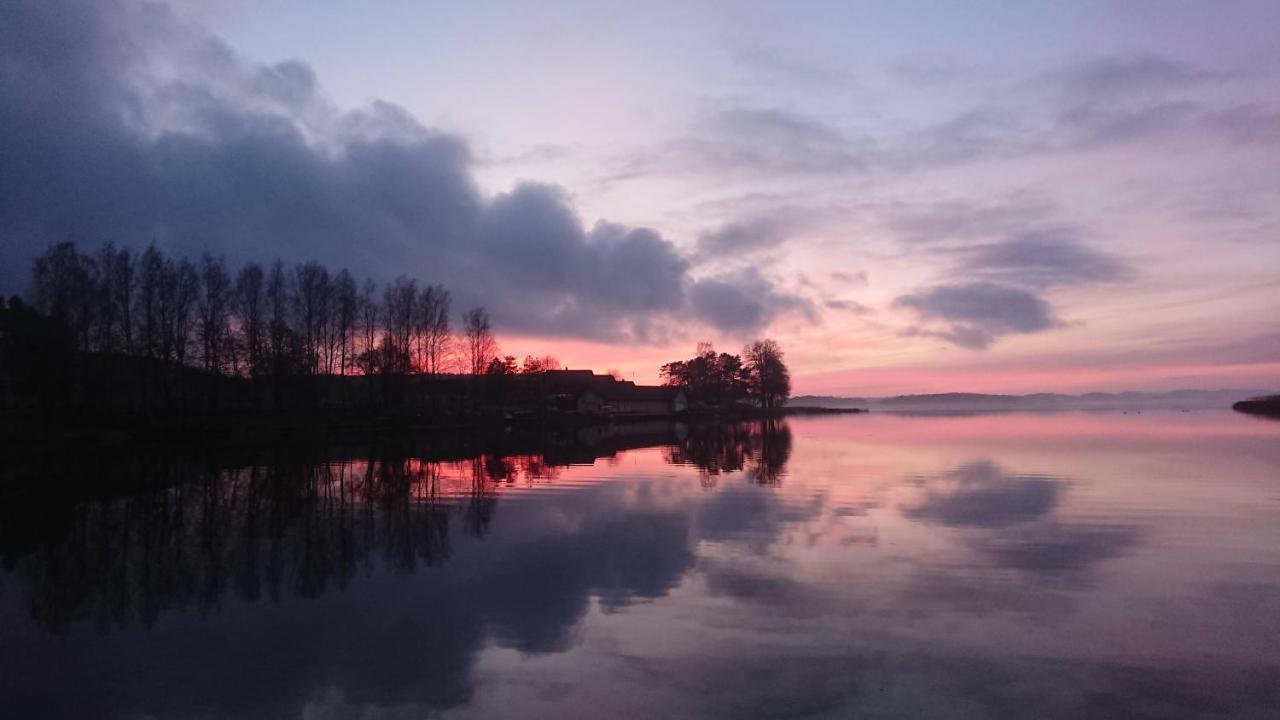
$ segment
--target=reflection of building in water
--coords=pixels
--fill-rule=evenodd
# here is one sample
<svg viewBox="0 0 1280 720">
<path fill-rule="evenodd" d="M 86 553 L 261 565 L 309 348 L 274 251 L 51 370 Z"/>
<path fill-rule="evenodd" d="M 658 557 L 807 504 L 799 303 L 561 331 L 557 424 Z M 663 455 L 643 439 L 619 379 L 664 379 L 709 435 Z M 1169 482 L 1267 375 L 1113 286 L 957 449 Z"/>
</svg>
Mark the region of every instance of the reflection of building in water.
<svg viewBox="0 0 1280 720">
<path fill-rule="evenodd" d="M 483 538 L 493 522 L 500 488 L 515 483 L 552 483 L 566 465 L 588 464 L 634 449 L 661 446 L 668 462 L 696 465 L 706 478 L 741 469 L 759 483 L 777 483 L 790 452 L 790 433 L 783 421 L 691 428 L 662 421 L 592 426 L 542 436 L 507 434 L 482 444 L 465 437 L 385 439 L 362 448 L 279 448 L 268 458 L 202 458 L 135 455 L 56 468 L 9 466 L 5 471 L 7 487 L 27 489 L 0 504 L 0 559 L 25 579 L 32 616 L 44 628 L 60 632 L 77 618 L 93 618 L 102 628 L 153 622 L 166 611 L 191 607 L 214 608 L 228 592 L 246 601 L 294 595 L 311 597 L 345 587 L 372 567 L 403 574 L 448 560 L 455 533 Z"/>
</svg>

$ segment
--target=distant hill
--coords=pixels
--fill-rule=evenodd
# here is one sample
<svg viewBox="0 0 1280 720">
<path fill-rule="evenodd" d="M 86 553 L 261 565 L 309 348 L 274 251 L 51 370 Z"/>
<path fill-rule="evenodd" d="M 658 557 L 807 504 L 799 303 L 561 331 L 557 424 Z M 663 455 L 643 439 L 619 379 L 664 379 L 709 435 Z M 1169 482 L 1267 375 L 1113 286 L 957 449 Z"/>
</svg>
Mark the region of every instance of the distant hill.
<svg viewBox="0 0 1280 720">
<path fill-rule="evenodd" d="M 1195 409 L 1228 408 L 1239 401 L 1268 394 L 1268 391 L 1252 389 L 1225 389 L 1221 390 L 1182 390 L 1154 393 L 1146 392 L 1090 393 L 1078 395 L 1051 393 L 1016 395 L 970 393 L 961 392 L 883 397 L 847 397 L 803 395 L 791 398 L 789 402 L 796 405 L 837 408 L 863 408 L 882 411 L 919 412 L 1026 410 Z"/>
</svg>

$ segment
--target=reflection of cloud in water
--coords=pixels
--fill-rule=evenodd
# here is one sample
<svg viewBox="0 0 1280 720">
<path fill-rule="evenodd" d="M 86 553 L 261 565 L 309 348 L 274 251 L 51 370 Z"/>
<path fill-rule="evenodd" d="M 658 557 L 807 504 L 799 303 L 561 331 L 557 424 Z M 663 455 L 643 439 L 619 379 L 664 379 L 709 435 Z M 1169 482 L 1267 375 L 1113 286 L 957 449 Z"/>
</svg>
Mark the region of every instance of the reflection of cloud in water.
<svg viewBox="0 0 1280 720">
<path fill-rule="evenodd" d="M 1125 554 L 1141 538 L 1138 527 L 1127 525 L 1065 524 L 1049 521 L 1036 523 L 994 536 L 978 545 L 1003 566 L 1033 573 L 1052 574 L 1088 570 L 1101 561 Z"/>
<path fill-rule="evenodd" d="M 699 570 L 706 583 L 709 595 L 762 604 L 787 607 L 789 612 L 795 612 L 796 608 L 811 598 L 813 592 L 809 587 L 787 574 L 779 573 L 776 568 L 759 568 L 745 567 L 735 563 L 722 561 L 704 561 L 699 563 Z"/>
<path fill-rule="evenodd" d="M 750 655 L 637 660 L 652 686 L 679 688 L 681 699 L 692 704 L 680 715 L 725 718 L 814 718 L 881 717 L 970 719 L 1028 717 L 1050 720 L 1084 718 L 1154 718 L 1269 717 L 1274 707 L 1274 672 L 1263 668 L 1153 668 L 1104 666 L 1086 662 L 1021 658 L 1014 664 L 1006 657 L 912 651 L 906 647 L 810 648 L 807 652 L 786 646 Z"/>
<path fill-rule="evenodd" d="M 1055 517 L 1067 480 L 1047 475 L 1010 475 L 990 461 L 980 459 L 941 474 L 915 478 L 915 484 L 921 488 L 924 499 L 903 509 L 903 517 L 969 530 L 967 537 L 971 546 L 981 551 L 1002 567 L 1039 574 L 1057 574 L 1088 571 L 1099 562 L 1125 554 L 1140 538 L 1140 530 L 1135 525 L 1113 524 L 1102 525 L 1064 521 Z"/>
<path fill-rule="evenodd" d="M 874 500 L 865 500 L 857 503 L 841 505 L 833 509 L 832 514 L 837 517 L 862 517 L 867 515 L 873 510 L 879 508 L 879 502 Z"/>
<path fill-rule="evenodd" d="M 980 616 L 996 613 L 1009 613 L 1051 621 L 1065 617 L 1075 611 L 1078 591 L 1091 586 L 1093 569 L 1101 562 L 1127 554 L 1142 538 L 1141 528 L 1131 524 L 1077 522 L 1057 517 L 1069 480 L 1045 475 L 1012 475 L 990 461 L 978 460 L 936 475 L 913 477 L 911 484 L 919 490 L 923 498 L 901 509 L 907 519 L 955 528 L 959 535 L 958 549 L 973 559 L 959 562 L 953 557 L 920 557 L 902 589 L 898 609 L 907 614 L 931 615 L 938 612 Z"/>
<path fill-rule="evenodd" d="M 939 475 L 919 478 L 918 482 L 925 489 L 922 502 L 903 510 L 905 517 L 957 527 L 1003 527 L 1037 518 L 1051 512 L 1057 504 L 1063 480 L 1047 476 L 1014 476 L 1006 474 L 992 462 L 983 460 L 969 463 Z"/>
<path fill-rule="evenodd" d="M 734 486 L 726 488 L 707 498 L 698 506 L 696 520 L 698 537 L 703 540 L 740 543 L 759 553 L 765 552 L 782 534 L 788 527 L 818 518 L 822 513 L 825 503 L 825 495 L 813 494 L 802 502 L 788 502 L 769 489 L 752 486 Z"/>
<path fill-rule="evenodd" d="M 144 630 L 121 616 L 102 625 L 107 635 L 73 629 L 52 645 L 38 626 L 13 619 L 25 611 L 8 602 L 0 615 L 4 627 L 21 629 L 0 661 L 0 706 L 25 717 L 95 717 L 103 707 L 127 714 L 182 716 L 198 705 L 214 716 L 261 718 L 291 716 L 315 698 L 330 698 L 352 707 L 406 705 L 425 709 L 457 707 L 473 698 L 475 657 L 490 643 L 528 653 L 562 652 L 574 644 L 573 631 L 595 598 L 606 609 L 621 609 L 637 599 L 663 597 L 692 567 L 689 514 L 635 498 L 624 501 L 625 485 L 613 484 L 583 488 L 571 494 L 524 500 L 482 543 L 453 538 L 448 565 L 400 574 L 394 561 L 378 567 L 377 556 L 394 557 L 402 532 L 461 534 L 462 523 L 437 527 L 432 519 L 375 492 L 377 502 L 346 507 L 308 499 L 291 506 L 308 509 L 296 529 L 253 540 L 260 549 L 249 570 L 276 564 L 286 576 L 301 577 L 309 564 L 358 565 L 362 577 L 339 592 L 283 593 L 271 601 L 224 602 L 222 594 L 236 595 L 234 586 L 206 587 L 206 581 L 227 575 L 190 571 L 210 559 L 200 554 L 217 547 L 217 557 L 244 557 L 246 533 L 266 531 L 268 524 L 255 529 L 249 516 L 209 510 L 214 486 L 161 492 L 168 504 L 134 502 L 132 516 L 169 539 L 144 554 L 125 553 L 126 546 L 66 545 L 20 561 L 20 574 L 37 589 L 88 582 L 82 594 L 30 595 L 33 610 L 42 602 L 73 603 L 65 608 L 37 610 L 43 617 L 67 621 L 105 610 L 156 617 L 144 604 L 158 597 L 170 610 Z M 240 486 L 258 490 L 248 506 L 274 502 L 291 481 L 280 475 L 282 485 Z M 48 677 L 80 677 L 75 691 L 48 697 Z M 403 487 L 404 476 L 388 475 L 378 489 Z M 108 524 L 126 516 L 109 513 L 99 518 Z M 140 527 L 131 536 L 135 544 L 148 534 Z M 185 513 L 190 519 L 176 527 L 172 518 Z M 406 517 L 402 527 L 383 514 Z M 379 521 L 359 521 L 367 514 Z"/>
</svg>

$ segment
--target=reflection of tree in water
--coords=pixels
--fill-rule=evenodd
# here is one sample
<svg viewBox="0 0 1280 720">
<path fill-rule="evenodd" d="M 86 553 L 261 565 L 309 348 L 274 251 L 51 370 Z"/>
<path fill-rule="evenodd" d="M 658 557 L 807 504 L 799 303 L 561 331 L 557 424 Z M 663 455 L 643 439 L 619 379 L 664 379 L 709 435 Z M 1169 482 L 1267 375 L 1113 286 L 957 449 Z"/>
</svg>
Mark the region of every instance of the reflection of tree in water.
<svg viewBox="0 0 1280 720">
<path fill-rule="evenodd" d="M 541 468 L 541 462 L 480 456 L 472 460 L 431 462 L 385 454 L 374 459 L 317 463 L 279 458 L 271 464 L 220 470 L 186 463 L 163 467 L 187 481 L 172 485 L 153 484 L 150 489 L 124 497 L 85 500 L 68 506 L 55 532 L 20 559 L 22 548 L 5 547 L 6 565 L 15 566 L 27 581 L 32 615 L 43 628 L 60 632 L 76 619 L 92 619 L 102 628 L 124 626 L 136 619 L 149 626 L 165 611 L 195 606 L 204 611 L 216 609 L 227 591 L 246 601 L 290 595 L 313 597 L 348 585 L 357 573 L 380 566 L 402 575 L 443 562 L 450 554 L 449 522 L 455 511 L 463 515 L 463 529 L 472 536 L 484 536 L 496 507 L 495 483 L 515 481 L 524 467 Z"/>
<path fill-rule="evenodd" d="M 663 445 L 669 462 L 696 465 L 708 485 L 722 472 L 743 471 L 761 485 L 780 482 L 791 448 L 791 434 L 784 421 L 704 427 L 684 437 L 682 428 L 637 426 L 597 433 L 594 443 L 476 454 L 459 447 L 446 448 L 446 460 L 428 460 L 394 443 L 339 459 L 294 449 L 280 450 L 269 459 L 236 464 L 152 455 L 83 466 L 54 478 L 11 477 L 12 487 L 46 488 L 0 503 L 0 558 L 25 578 L 33 619 L 46 630 L 63 631 L 75 620 L 92 620 L 101 628 L 123 627 L 137 620 L 149 627 L 165 612 L 195 607 L 205 612 L 218 609 L 229 592 L 246 602 L 295 596 L 312 597 L 346 587 L 359 575 L 383 570 L 402 575 L 445 562 L 451 553 L 451 531 L 478 538 L 488 533 L 496 513 L 499 487 L 513 484 L 550 482 L 569 464 L 594 461 L 633 448 Z M 128 494 L 92 495 L 94 487 L 118 487 L 128 481 Z"/>
<path fill-rule="evenodd" d="M 778 485 L 784 475 L 792 448 L 792 436 L 789 426 L 785 420 L 775 418 L 752 422 L 698 426 L 693 427 L 684 441 L 666 449 L 665 456 L 669 463 L 693 465 L 699 469 L 705 487 L 713 487 L 720 474 L 744 471 L 755 482 L 766 485 Z"/>
</svg>

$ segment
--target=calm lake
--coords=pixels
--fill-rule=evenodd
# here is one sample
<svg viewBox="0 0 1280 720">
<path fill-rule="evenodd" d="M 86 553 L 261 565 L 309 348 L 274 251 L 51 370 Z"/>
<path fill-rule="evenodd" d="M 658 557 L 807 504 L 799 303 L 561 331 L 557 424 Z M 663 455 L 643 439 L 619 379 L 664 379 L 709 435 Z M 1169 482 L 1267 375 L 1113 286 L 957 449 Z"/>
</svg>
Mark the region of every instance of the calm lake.
<svg viewBox="0 0 1280 720">
<path fill-rule="evenodd" d="M 17 461 L 0 474 L 0 716 L 15 718 L 803 717 L 1274 718 L 1280 713 L 1280 422 L 1213 411 L 917 417 L 869 414 L 707 428 L 648 425 L 492 443 L 399 438 L 328 448 L 281 448 L 185 457 L 150 454 Z"/>
</svg>

